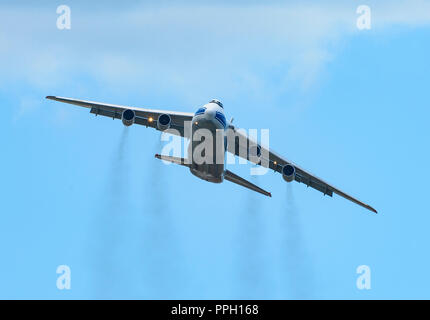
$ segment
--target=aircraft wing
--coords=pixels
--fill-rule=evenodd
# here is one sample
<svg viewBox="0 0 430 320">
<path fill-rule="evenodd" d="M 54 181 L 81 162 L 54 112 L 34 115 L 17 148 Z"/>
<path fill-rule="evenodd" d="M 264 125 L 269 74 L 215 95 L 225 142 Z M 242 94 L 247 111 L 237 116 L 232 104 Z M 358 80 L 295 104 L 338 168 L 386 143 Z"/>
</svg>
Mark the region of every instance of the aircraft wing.
<svg viewBox="0 0 430 320">
<path fill-rule="evenodd" d="M 158 110 L 116 105 L 90 101 L 80 100 L 68 98 L 52 96 L 48 96 L 45 98 L 52 100 L 84 107 L 89 108 L 91 113 L 116 119 L 121 119 L 123 110 L 132 109 L 136 114 L 135 123 L 141 125 L 157 129 L 157 119 L 162 114 L 168 114 L 171 118 L 171 128 L 177 130 L 181 136 L 184 136 L 184 122 L 191 121 L 193 116 L 193 113 L 171 111 Z M 168 133 L 175 133 L 173 131 Z"/>
<path fill-rule="evenodd" d="M 252 156 L 251 158 L 249 150 L 251 145 L 257 145 L 255 141 L 247 136 L 245 132 L 237 128 L 230 124 L 227 135 L 235 135 L 235 137 L 228 137 L 228 141 L 234 141 L 234 143 L 227 143 L 227 150 L 231 153 L 246 159 L 258 165 L 268 166 L 269 168 L 282 174 L 282 168 L 287 164 L 294 166 L 296 172 L 295 176 L 295 180 L 321 192 L 325 195 L 333 196 L 334 193 L 347 199 L 375 213 L 378 213 L 373 207 L 347 194 L 324 181 L 316 176 L 305 170 L 271 150 L 259 145 L 261 157 L 259 161 L 256 155 L 256 151 L 253 158 Z M 261 160 L 262 158 L 267 161 Z M 268 159 L 264 158 L 268 156 Z"/>
</svg>

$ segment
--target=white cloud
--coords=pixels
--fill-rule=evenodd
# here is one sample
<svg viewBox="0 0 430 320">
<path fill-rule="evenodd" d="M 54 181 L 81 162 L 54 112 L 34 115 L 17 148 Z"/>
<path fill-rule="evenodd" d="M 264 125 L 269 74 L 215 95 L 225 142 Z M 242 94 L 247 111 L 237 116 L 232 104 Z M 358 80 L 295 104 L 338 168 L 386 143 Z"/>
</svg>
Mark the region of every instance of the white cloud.
<svg viewBox="0 0 430 320">
<path fill-rule="evenodd" d="M 326 4 L 305 2 L 234 6 L 227 4 L 159 5 L 138 5 L 126 9 L 106 7 L 102 10 L 96 10 L 89 6 L 72 6 L 72 31 L 61 31 L 57 29 L 55 7 L 32 8 L 7 6 L 0 10 L 0 38 L 4 44 L 0 50 L 2 74 L 1 82 L 7 82 L 10 77 L 24 80 L 39 88 L 51 89 L 71 83 L 75 75 L 85 75 L 112 87 L 134 90 L 138 87 L 142 90 L 163 90 L 175 91 L 185 96 L 200 92 L 206 95 L 227 91 L 248 92 L 253 88 L 252 94 L 258 94 L 259 89 L 265 89 L 269 94 L 285 90 L 308 89 L 317 81 L 327 62 L 336 57 L 337 44 L 341 39 L 359 34 L 355 26 L 357 17 L 355 10 L 360 3 L 343 1 Z M 377 34 L 394 25 L 411 26 L 421 26 L 430 24 L 430 4 L 422 0 L 397 2 L 383 1 L 366 3 L 372 8 L 372 32 Z M 278 82 L 268 79 L 268 74 L 276 74 Z"/>
<path fill-rule="evenodd" d="M 384 1 L 380 2 L 374 1 L 374 5 L 371 6 L 374 19 L 376 28 L 387 28 L 396 25 L 415 27 L 428 26 L 430 23 L 430 1 L 426 0 L 412 0 L 407 1 L 403 0 L 404 1 Z"/>
</svg>

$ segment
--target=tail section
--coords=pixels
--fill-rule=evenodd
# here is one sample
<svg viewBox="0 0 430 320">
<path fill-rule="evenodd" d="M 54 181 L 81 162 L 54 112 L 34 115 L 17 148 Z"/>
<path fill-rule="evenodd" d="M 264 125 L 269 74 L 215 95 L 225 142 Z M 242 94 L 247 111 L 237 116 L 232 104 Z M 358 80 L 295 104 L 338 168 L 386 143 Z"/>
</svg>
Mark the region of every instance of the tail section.
<svg viewBox="0 0 430 320">
<path fill-rule="evenodd" d="M 227 169 L 224 173 L 224 179 L 242 186 L 267 196 L 271 197 L 271 193 L 266 191 L 250 182 L 244 179 L 228 170 Z M 190 168 L 190 164 L 186 163 L 184 158 L 176 157 L 165 155 L 156 154 L 155 157 L 158 159 L 166 161 L 180 165 Z"/>
<path fill-rule="evenodd" d="M 242 178 L 228 170 L 226 170 L 224 175 L 224 179 L 242 186 L 267 196 L 271 197 L 271 193 L 264 190 L 250 182 Z"/>
</svg>

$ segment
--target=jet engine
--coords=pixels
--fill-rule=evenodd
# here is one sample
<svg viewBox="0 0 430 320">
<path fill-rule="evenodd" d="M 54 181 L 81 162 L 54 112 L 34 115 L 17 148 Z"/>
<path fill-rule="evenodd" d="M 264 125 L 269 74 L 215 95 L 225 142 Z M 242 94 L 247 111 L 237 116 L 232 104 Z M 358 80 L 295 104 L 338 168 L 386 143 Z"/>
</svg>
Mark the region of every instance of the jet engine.
<svg viewBox="0 0 430 320">
<path fill-rule="evenodd" d="M 171 117 L 167 114 L 162 114 L 158 117 L 157 126 L 158 130 L 163 131 L 169 129 L 171 125 Z"/>
<path fill-rule="evenodd" d="M 122 112 L 122 121 L 125 126 L 130 126 L 134 123 L 135 119 L 135 113 L 134 111 L 130 109 L 127 109 Z"/>
<path fill-rule="evenodd" d="M 252 157 L 260 158 L 261 154 L 261 147 L 258 145 L 254 145 L 256 144 L 249 146 L 249 156 Z"/>
<path fill-rule="evenodd" d="M 289 164 L 286 164 L 282 169 L 282 175 L 284 180 L 288 182 L 290 182 L 294 180 L 295 176 L 295 167 Z"/>
</svg>

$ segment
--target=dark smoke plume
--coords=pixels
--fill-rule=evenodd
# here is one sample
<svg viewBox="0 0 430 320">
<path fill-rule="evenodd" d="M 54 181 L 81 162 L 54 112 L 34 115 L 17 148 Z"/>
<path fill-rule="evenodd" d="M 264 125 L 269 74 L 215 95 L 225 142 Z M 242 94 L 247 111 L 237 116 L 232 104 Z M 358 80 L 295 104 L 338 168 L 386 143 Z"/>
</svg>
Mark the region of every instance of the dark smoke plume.
<svg viewBox="0 0 430 320">
<path fill-rule="evenodd" d="M 306 246 L 300 217 L 300 213 L 296 206 L 292 185 L 288 183 L 286 187 L 286 200 L 284 203 L 285 209 L 281 216 L 281 256 L 281 282 L 284 286 L 282 293 L 287 296 L 282 298 L 305 299 L 312 298 L 313 286 L 313 275 L 310 255 L 306 248 Z"/>
<path fill-rule="evenodd" d="M 99 202 L 103 205 L 94 222 L 96 231 L 93 235 L 95 240 L 95 247 L 92 253 L 95 266 L 95 292 L 96 298 L 108 299 L 115 298 L 115 294 L 118 288 L 124 286 L 121 282 L 122 267 L 120 261 L 116 258 L 120 253 L 122 243 L 126 232 L 125 227 L 125 219 L 127 219 L 128 211 L 127 187 L 129 184 L 129 174 L 127 157 L 129 144 L 128 137 L 130 128 L 124 127 L 119 140 L 117 143 L 110 160 L 110 166 L 106 184 L 106 188 Z"/>
</svg>

